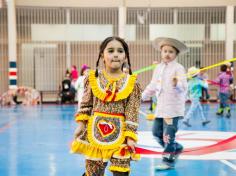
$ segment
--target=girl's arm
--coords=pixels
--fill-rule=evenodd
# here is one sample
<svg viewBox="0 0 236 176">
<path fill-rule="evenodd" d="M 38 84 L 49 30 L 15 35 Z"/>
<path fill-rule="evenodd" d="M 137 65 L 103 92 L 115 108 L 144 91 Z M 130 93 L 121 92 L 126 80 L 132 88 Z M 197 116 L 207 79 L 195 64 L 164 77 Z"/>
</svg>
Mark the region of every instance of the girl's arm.
<svg viewBox="0 0 236 176">
<path fill-rule="evenodd" d="M 81 121 L 85 121 L 86 123 L 89 118 L 91 114 L 93 106 L 93 97 L 92 90 L 89 84 L 89 80 L 87 76 L 84 81 L 84 91 L 81 104 L 80 103 L 80 108 L 78 112 L 77 112 L 75 116 L 75 120 L 76 122 Z"/>
<path fill-rule="evenodd" d="M 142 92 L 139 84 L 137 82 L 134 87 L 133 91 L 128 98 L 127 103 L 125 109 L 125 119 L 126 127 L 125 136 L 127 139 L 131 139 L 135 141 L 137 141 L 138 138 L 137 135 L 138 124 L 139 110 L 141 102 L 141 92 Z"/>
</svg>

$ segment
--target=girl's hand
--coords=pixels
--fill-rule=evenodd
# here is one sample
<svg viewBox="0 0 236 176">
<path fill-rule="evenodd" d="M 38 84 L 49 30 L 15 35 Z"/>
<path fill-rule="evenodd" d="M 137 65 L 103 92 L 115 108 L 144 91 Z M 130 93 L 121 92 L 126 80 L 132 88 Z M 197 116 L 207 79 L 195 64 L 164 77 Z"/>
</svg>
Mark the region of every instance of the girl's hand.
<svg viewBox="0 0 236 176">
<path fill-rule="evenodd" d="M 176 87 L 178 82 L 178 80 L 175 76 L 172 81 L 173 86 Z"/>
<path fill-rule="evenodd" d="M 78 136 L 79 137 L 84 130 L 85 128 L 85 123 L 81 121 L 80 122 L 79 120 L 78 125 L 74 132 L 74 137 L 76 140 Z"/>
<path fill-rule="evenodd" d="M 127 144 L 130 148 L 133 153 L 135 153 L 135 149 L 136 143 L 132 138 L 127 137 Z"/>
</svg>

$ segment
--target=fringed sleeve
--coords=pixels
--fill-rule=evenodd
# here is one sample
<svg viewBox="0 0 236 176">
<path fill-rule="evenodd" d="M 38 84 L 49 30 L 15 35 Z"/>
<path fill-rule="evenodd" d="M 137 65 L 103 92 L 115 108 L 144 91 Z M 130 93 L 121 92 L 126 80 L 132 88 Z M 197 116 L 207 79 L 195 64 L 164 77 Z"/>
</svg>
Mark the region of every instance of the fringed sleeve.
<svg viewBox="0 0 236 176">
<path fill-rule="evenodd" d="M 79 111 L 75 114 L 75 120 L 76 122 L 80 121 L 84 121 L 88 120 L 91 114 L 93 106 L 93 94 L 90 86 L 88 77 L 86 77 L 84 81 L 84 94 L 83 92 L 82 102 L 81 102 Z"/>
<path fill-rule="evenodd" d="M 129 137 L 135 140 L 136 142 L 138 139 L 137 134 L 138 124 L 139 110 L 141 102 L 141 95 L 142 91 L 140 86 L 137 82 L 134 86 L 133 92 L 132 92 L 128 98 L 127 105 L 125 109 L 125 120 L 126 126 L 125 137 Z"/>
</svg>

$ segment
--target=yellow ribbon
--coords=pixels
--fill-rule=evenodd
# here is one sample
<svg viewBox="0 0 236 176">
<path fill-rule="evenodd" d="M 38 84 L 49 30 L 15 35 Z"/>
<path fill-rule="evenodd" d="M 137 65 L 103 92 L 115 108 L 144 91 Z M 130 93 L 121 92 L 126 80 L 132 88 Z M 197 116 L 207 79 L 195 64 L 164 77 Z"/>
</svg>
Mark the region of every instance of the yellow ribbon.
<svg viewBox="0 0 236 176">
<path fill-rule="evenodd" d="M 198 71 L 189 72 L 189 73 L 182 75 L 185 76 L 189 76 L 198 72 L 199 71 L 209 70 L 209 69 L 223 65 L 230 62 L 236 61 L 236 58 L 231 58 L 233 59 L 225 60 L 224 61 L 208 66 L 207 66 L 198 70 Z"/>
</svg>

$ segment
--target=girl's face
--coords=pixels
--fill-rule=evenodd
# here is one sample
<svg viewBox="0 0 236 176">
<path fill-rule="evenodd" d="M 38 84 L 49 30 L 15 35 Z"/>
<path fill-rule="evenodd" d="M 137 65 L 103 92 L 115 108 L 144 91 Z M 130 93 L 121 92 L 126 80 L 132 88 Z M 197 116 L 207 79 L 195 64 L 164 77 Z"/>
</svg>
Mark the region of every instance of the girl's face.
<svg viewBox="0 0 236 176">
<path fill-rule="evenodd" d="M 83 72 L 83 75 L 88 75 L 89 71 L 89 69 L 85 69 Z"/>
<path fill-rule="evenodd" d="M 121 68 L 126 59 L 126 56 L 125 51 L 122 45 L 119 41 L 115 40 L 113 40 L 109 42 L 104 50 L 102 57 L 105 64 L 105 68 L 109 70 L 121 70 Z"/>
<path fill-rule="evenodd" d="M 161 51 L 161 57 L 163 61 L 163 62 L 167 63 L 172 61 L 176 58 L 177 54 L 177 53 L 176 49 L 171 46 L 167 45 L 163 45 L 165 46 L 162 46 Z"/>
</svg>

